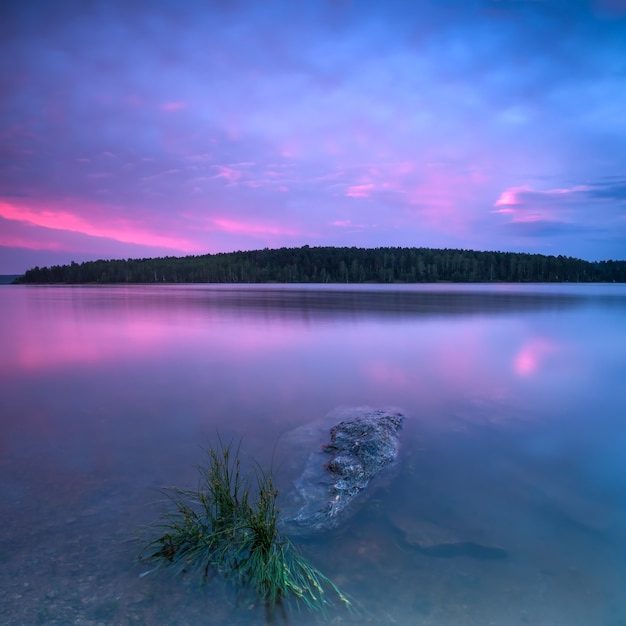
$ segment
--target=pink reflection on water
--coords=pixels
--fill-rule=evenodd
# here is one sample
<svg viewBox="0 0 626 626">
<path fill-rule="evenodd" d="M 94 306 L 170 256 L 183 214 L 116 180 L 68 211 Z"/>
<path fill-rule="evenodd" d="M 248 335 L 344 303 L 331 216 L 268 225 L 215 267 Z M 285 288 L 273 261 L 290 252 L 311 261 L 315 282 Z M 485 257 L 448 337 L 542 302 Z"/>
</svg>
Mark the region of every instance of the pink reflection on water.
<svg viewBox="0 0 626 626">
<path fill-rule="evenodd" d="M 44 370 L 72 364 L 92 364 L 117 358 L 131 350 L 136 354 L 155 353 L 167 330 L 156 324 L 150 324 L 137 320 L 118 326 L 104 324 L 94 325 L 90 333 L 78 332 L 75 320 L 59 320 L 53 324 L 42 327 L 33 327 L 25 322 L 15 326 L 11 345 L 6 346 L 7 351 L 13 358 L 2 363 L 7 364 L 12 363 L 13 374 L 16 370 L 33 373 L 38 370 Z"/>
<path fill-rule="evenodd" d="M 525 343 L 515 355 L 513 361 L 513 369 L 518 376 L 527 377 L 536 375 L 541 367 L 543 366 L 548 355 L 552 353 L 557 349 L 554 343 L 542 338 L 532 338 Z"/>
<path fill-rule="evenodd" d="M 7 375 L 31 374 L 79 365 L 94 365 L 114 362 L 118 360 L 138 362 L 157 359 L 165 365 L 172 356 L 185 354 L 188 361 L 194 361 L 205 350 L 225 364 L 238 359 L 245 363 L 271 358 L 284 358 L 287 353 L 311 347 L 312 335 L 302 331 L 302 322 L 296 325 L 284 324 L 281 315 L 261 310 L 254 322 L 234 307 L 225 314 L 216 309 L 209 298 L 187 297 L 183 291 L 172 290 L 171 297 L 153 299 L 149 289 L 117 288 L 111 289 L 54 287 L 32 289 L 26 288 L 13 292 L 16 296 L 13 306 L 2 311 L 3 323 L 12 331 L 6 334 L 0 366 L 0 373 Z"/>
<path fill-rule="evenodd" d="M 413 377 L 410 377 L 406 369 L 398 365 L 381 361 L 366 362 L 363 367 L 365 378 L 376 385 L 384 385 L 388 387 L 401 388 L 405 388 L 414 383 Z"/>
<path fill-rule="evenodd" d="M 461 399 L 466 407 L 473 403 L 475 398 L 482 398 L 485 402 L 502 403 L 511 394 L 510 371 L 505 366 L 510 356 L 509 344 L 503 344 L 500 336 L 493 337 L 494 327 L 489 321 L 481 318 L 467 319 L 461 324 L 451 324 L 444 322 L 431 323 L 418 319 L 418 324 L 408 324 L 400 331 L 389 332 L 386 326 L 381 327 L 382 336 L 376 342 L 374 329 L 368 332 L 368 344 L 360 356 L 363 392 L 382 399 L 378 402 L 408 406 L 417 405 L 426 416 L 435 406 Z"/>
<path fill-rule="evenodd" d="M 120 358 L 131 352 L 135 355 L 145 355 L 154 354 L 168 337 L 168 327 L 157 320 L 154 315 L 143 315 L 138 307 L 133 311 L 123 299 L 113 306 L 111 301 L 101 303 L 102 311 L 95 313 L 95 300 L 72 298 L 78 291 L 66 288 L 40 288 L 33 290 L 26 288 L 15 293 L 14 306 L 3 309 L 4 322 L 12 331 L 6 335 L 0 367 L 0 371 L 6 375 L 44 371 L 77 364 L 94 364 Z"/>
</svg>

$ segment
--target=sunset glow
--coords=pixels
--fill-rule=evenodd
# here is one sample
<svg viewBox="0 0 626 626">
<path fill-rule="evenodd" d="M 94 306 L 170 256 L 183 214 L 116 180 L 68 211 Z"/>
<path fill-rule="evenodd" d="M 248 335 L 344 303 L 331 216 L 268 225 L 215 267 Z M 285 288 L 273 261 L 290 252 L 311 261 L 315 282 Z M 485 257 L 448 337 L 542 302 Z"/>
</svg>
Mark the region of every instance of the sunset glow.
<svg viewBox="0 0 626 626">
<path fill-rule="evenodd" d="M 447 0 L 443 3 L 365 2 L 211 3 L 192 0 L 179 7 L 163 0 L 149 3 L 83 3 L 28 0 L 3 7 L 0 65 L 0 273 L 21 273 L 29 267 L 93 259 L 195 254 L 287 246 L 419 246 L 559 254 L 594 260 L 626 257 L 626 127 L 623 122 L 626 11 L 605 3 L 504 2 Z"/>
<path fill-rule="evenodd" d="M 48 208 L 32 209 L 28 207 L 12 205 L 5 202 L 0 202 L 0 217 L 9 220 L 25 223 L 29 225 L 43 227 L 48 229 L 80 233 L 88 236 L 109 239 L 120 242 L 137 244 L 149 247 L 160 247 L 189 253 L 198 250 L 192 242 L 181 239 L 177 239 L 145 230 L 139 224 L 135 224 L 130 220 L 119 218 L 110 221 L 105 217 L 100 219 L 95 215 L 90 219 L 84 218 L 79 214 L 61 209 Z M 32 248 L 45 249 L 45 242 Z M 77 212 L 81 211 L 82 207 L 78 207 Z"/>
</svg>

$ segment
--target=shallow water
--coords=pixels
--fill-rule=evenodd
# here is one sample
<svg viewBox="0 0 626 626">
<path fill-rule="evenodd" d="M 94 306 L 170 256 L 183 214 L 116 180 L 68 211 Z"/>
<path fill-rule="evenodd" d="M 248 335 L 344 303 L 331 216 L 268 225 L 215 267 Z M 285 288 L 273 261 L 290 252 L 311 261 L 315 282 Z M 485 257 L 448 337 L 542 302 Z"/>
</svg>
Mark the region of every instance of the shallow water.
<svg viewBox="0 0 626 626">
<path fill-rule="evenodd" d="M 617 626 L 626 624 L 626 291 L 625 285 L 373 286 L 195 286 L 67 287 L 0 287 L 0 399 L 2 431 L 0 442 L 0 624 L 417 624 L 442 626 L 517 625 Z M 217 579 L 204 588 L 196 580 L 173 578 L 164 572 L 142 576 L 147 568 L 136 561 L 135 531 L 162 511 L 158 489 L 166 485 L 193 487 L 205 448 L 221 438 L 242 437 L 245 454 L 277 467 L 279 484 L 288 486 L 293 459 L 283 442 L 290 431 L 347 407 L 399 407 L 406 414 L 399 470 L 394 480 L 377 488 L 340 530 L 301 544 L 306 556 L 351 595 L 361 612 L 356 616 L 335 608 L 322 618 L 306 614 L 266 615 L 262 607 L 238 603 L 230 588 Z"/>
</svg>

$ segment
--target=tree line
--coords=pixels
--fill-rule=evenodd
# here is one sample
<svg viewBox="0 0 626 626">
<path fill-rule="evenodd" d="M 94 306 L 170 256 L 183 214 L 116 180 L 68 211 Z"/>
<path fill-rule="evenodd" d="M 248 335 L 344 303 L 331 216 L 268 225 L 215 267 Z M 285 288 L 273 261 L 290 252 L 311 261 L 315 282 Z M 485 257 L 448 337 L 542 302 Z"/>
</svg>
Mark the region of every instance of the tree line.
<svg viewBox="0 0 626 626">
<path fill-rule="evenodd" d="M 383 247 L 372 249 L 349 247 L 304 247 L 286 248 L 211 254 L 195 256 L 91 261 L 30 269 L 13 282 L 20 284 L 85 283 L 113 284 L 119 283 L 372 283 L 467 282 L 626 282 L 626 261 L 608 261 L 592 262 L 570 257 L 523 253 L 478 251 L 451 249 Z"/>
</svg>

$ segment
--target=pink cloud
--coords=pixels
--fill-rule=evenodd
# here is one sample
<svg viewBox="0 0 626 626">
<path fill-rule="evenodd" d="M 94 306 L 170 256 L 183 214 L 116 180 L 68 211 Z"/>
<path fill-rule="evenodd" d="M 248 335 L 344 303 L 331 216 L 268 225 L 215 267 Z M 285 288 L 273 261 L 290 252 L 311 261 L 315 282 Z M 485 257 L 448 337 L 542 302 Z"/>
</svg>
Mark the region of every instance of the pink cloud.
<svg viewBox="0 0 626 626">
<path fill-rule="evenodd" d="M 476 195 L 482 187 L 482 176 L 475 171 L 463 172 L 455 172 L 436 163 L 427 167 L 420 182 L 407 192 L 409 205 L 416 208 L 410 211 L 419 219 L 421 224 L 430 226 L 445 233 L 451 233 L 457 236 L 465 236 L 471 234 L 471 215 L 467 210 L 467 206 L 476 202 Z"/>
<path fill-rule="evenodd" d="M 206 153 L 192 154 L 183 158 L 189 162 L 196 163 L 204 163 L 212 160 L 213 156 L 211 153 L 205 152 Z"/>
<path fill-rule="evenodd" d="M 545 190 L 536 190 L 529 186 L 525 185 L 508 188 L 502 192 L 494 204 L 496 208 L 491 213 L 510 215 L 512 223 L 528 223 L 544 221 L 563 221 L 568 205 L 571 209 L 590 188 L 584 185 L 580 185 L 569 188 L 560 188 Z M 555 214 L 558 207 L 559 215 Z"/>
<path fill-rule="evenodd" d="M 186 108 L 186 104 L 184 102 L 180 102 L 171 102 L 165 103 L 160 106 L 161 110 L 171 112 L 178 111 L 182 109 Z"/>
<path fill-rule="evenodd" d="M 287 178 L 286 173 L 275 168 L 271 168 L 260 171 L 255 162 L 249 161 L 244 161 L 225 165 L 213 165 L 212 167 L 217 170 L 217 174 L 210 177 L 215 180 L 222 179 L 233 185 L 236 183 L 254 189 L 265 188 L 284 192 L 290 190 L 287 186 L 283 184 Z"/>
<path fill-rule="evenodd" d="M 0 201 L 0 217 L 10 220 L 55 230 L 74 232 L 90 236 L 110 239 L 118 242 L 170 249 L 185 252 L 198 252 L 204 248 L 186 239 L 182 239 L 145 230 L 132 222 L 121 218 L 99 217 L 88 219 L 79 216 L 71 210 L 71 205 L 64 203 L 63 208 L 57 208 L 53 203 L 46 203 L 43 208 L 20 205 Z M 98 207 L 94 214 L 107 214 Z M 80 210 L 84 211 L 86 207 L 81 203 Z"/>
<path fill-rule="evenodd" d="M 222 178 L 230 182 L 234 182 L 238 180 L 243 176 L 242 172 L 231 167 L 224 166 L 218 165 L 212 166 L 217 169 L 218 173 L 211 178 L 218 179 Z"/>
<path fill-rule="evenodd" d="M 361 223 L 354 223 L 350 220 L 337 220 L 330 223 L 333 226 L 340 228 L 348 228 L 353 229 L 352 232 L 359 230 L 371 228 L 375 228 L 379 225 L 375 223 L 371 224 Z"/>
<path fill-rule="evenodd" d="M 405 215 L 412 221 L 419 221 L 420 227 L 429 226 L 434 229 L 460 236 L 471 234 L 472 214 L 466 208 L 476 202 L 476 195 L 483 190 L 486 177 L 478 166 L 457 171 L 447 163 L 434 162 L 418 163 L 411 161 L 389 161 L 375 164 L 366 164 L 348 171 L 342 171 L 332 178 L 348 179 L 347 187 L 343 191 L 343 196 L 357 198 L 369 198 L 379 194 L 384 194 L 390 204 L 404 207 Z M 402 218 L 393 223 L 394 229 L 407 218 Z M 333 187 L 340 187 L 340 183 Z"/>
<path fill-rule="evenodd" d="M 231 233 L 241 234 L 250 236 L 271 235 L 277 236 L 282 235 L 294 236 L 298 233 L 293 230 L 265 224 L 255 224 L 248 222 L 217 218 L 212 220 L 213 224 L 220 230 Z"/>
<path fill-rule="evenodd" d="M 502 193 L 496 202 L 494 206 L 503 206 L 507 207 L 513 205 L 517 205 L 521 204 L 520 195 L 527 192 L 532 192 L 531 188 L 527 186 L 523 186 L 519 187 L 514 187 L 507 190 Z"/>
<path fill-rule="evenodd" d="M 404 175 L 411 173 L 415 170 L 416 165 L 413 162 L 407 161 L 396 164 L 396 170 L 397 174 Z"/>
<path fill-rule="evenodd" d="M 367 184 L 355 185 L 349 187 L 345 194 L 345 196 L 349 197 L 360 198 L 370 197 L 371 191 L 375 189 L 376 186 L 372 183 Z"/>
<path fill-rule="evenodd" d="M 547 202 L 552 203 L 558 200 L 564 200 L 578 196 L 583 192 L 589 191 L 590 187 L 585 185 L 578 185 L 571 188 L 561 188 L 546 190 L 536 190 L 529 186 L 525 185 L 510 188 L 501 193 L 494 206 L 512 207 L 511 206 L 535 204 L 536 205 Z"/>
<path fill-rule="evenodd" d="M 19 248 L 35 250 L 46 250 L 59 251 L 63 249 L 60 243 L 56 241 L 35 239 L 30 237 L 21 236 L 13 234 L 0 233 L 0 246 L 15 248 Z"/>
</svg>

